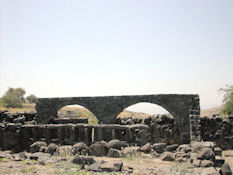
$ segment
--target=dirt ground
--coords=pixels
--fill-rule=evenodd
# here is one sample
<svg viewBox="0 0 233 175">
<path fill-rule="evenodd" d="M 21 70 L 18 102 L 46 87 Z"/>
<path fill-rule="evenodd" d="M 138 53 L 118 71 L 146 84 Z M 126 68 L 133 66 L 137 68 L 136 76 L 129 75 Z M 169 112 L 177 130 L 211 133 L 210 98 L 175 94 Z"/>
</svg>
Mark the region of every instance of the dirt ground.
<svg viewBox="0 0 233 175">
<path fill-rule="evenodd" d="M 155 175 L 163 175 L 174 174 L 178 175 L 193 174 L 199 174 L 203 168 L 193 168 L 188 162 L 180 163 L 175 162 L 163 161 L 158 158 L 154 158 L 149 154 L 143 154 L 131 157 L 118 158 L 98 157 L 94 157 L 95 160 L 102 160 L 114 162 L 123 162 L 124 171 L 120 173 L 106 173 L 108 172 L 103 173 L 99 173 L 89 172 L 85 170 L 81 170 L 81 166 L 71 163 L 73 156 L 53 156 L 51 160 L 47 162 L 43 165 L 34 160 L 30 160 L 28 159 L 20 161 L 11 160 L 8 158 L 4 158 L 0 159 L 0 175 L 23 175 L 27 174 L 44 175 L 50 174 L 49 175 L 76 175 L 102 174 L 127 174 L 131 173 L 135 175 L 142 175 L 146 174 Z M 223 151 L 223 156 L 230 165 L 233 170 L 233 150 L 229 150 L 227 151 Z"/>
</svg>

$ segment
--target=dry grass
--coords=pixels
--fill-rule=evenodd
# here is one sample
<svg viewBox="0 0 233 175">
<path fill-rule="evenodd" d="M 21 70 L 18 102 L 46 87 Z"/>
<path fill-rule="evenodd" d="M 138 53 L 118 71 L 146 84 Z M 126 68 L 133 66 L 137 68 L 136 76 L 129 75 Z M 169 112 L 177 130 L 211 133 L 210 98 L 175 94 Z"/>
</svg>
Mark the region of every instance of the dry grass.
<svg viewBox="0 0 233 175">
<path fill-rule="evenodd" d="M 127 111 L 129 110 L 125 110 L 121 112 L 117 117 L 122 118 L 126 117 L 139 118 L 145 118 L 149 116 L 149 114 L 137 112 Z"/>
<path fill-rule="evenodd" d="M 23 112 L 30 112 L 28 113 L 32 112 L 36 112 L 35 108 L 35 104 L 25 103 L 24 103 L 22 108 L 8 108 L 0 106 L 0 110 L 7 110 L 12 113 Z"/>
<path fill-rule="evenodd" d="M 219 106 L 217 107 L 206 109 L 201 110 L 201 117 L 206 116 L 212 116 L 214 114 L 219 114 L 220 112 L 220 110 L 222 106 Z"/>
</svg>

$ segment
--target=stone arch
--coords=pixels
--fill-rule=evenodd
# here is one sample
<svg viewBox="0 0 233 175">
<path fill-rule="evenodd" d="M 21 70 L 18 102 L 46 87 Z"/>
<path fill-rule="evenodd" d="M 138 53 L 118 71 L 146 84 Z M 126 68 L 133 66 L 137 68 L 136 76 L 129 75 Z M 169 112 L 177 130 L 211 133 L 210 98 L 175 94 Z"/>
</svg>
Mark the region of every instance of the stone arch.
<svg viewBox="0 0 233 175">
<path fill-rule="evenodd" d="M 36 121 L 39 124 L 48 123 L 49 119 L 54 118 L 54 115 L 58 109 L 65 105 L 78 104 L 83 106 L 90 110 L 98 119 L 99 123 L 103 123 L 107 124 L 111 123 L 114 124 L 116 120 L 116 117 L 121 111 L 127 107 L 140 102 L 147 102 L 156 104 L 165 108 L 168 112 L 172 114 L 175 119 L 177 126 L 179 127 L 181 140 L 180 143 L 186 143 L 190 142 L 190 139 L 197 138 L 200 136 L 200 122 L 199 118 L 200 112 L 199 99 L 199 95 L 187 94 L 156 94 L 154 95 L 144 95 L 122 96 L 112 96 L 90 97 L 80 97 L 58 98 L 39 98 L 36 107 L 37 112 Z M 189 126 L 193 123 L 192 127 Z"/>
</svg>

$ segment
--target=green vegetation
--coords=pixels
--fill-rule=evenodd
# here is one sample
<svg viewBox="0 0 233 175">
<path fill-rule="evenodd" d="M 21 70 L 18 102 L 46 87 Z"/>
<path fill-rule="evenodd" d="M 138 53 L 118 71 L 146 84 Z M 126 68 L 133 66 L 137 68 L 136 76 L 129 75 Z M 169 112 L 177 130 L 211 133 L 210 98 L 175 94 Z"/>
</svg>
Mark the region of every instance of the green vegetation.
<svg viewBox="0 0 233 175">
<path fill-rule="evenodd" d="M 8 108 L 9 107 L 17 108 L 21 108 L 23 105 L 23 104 L 25 101 L 24 97 L 23 97 L 25 93 L 25 90 L 21 88 L 8 88 L 8 89 L 0 100 L 1 105 Z"/>
<path fill-rule="evenodd" d="M 1 99 L 0 97 L 0 104 L 2 107 L 11 108 L 20 108 L 24 107 L 24 102 L 25 104 L 26 100 L 30 103 L 36 103 L 37 99 L 38 98 L 34 95 L 31 95 L 25 98 L 27 99 L 25 100 L 24 96 L 26 92 L 24 89 L 19 87 L 20 88 L 8 88 L 8 89 L 2 97 Z"/>
<path fill-rule="evenodd" d="M 220 114 L 231 115 L 233 114 L 233 85 L 230 86 L 228 85 L 227 84 L 225 88 L 220 88 L 219 91 L 224 93 L 223 106 L 220 112 L 222 113 Z"/>
<path fill-rule="evenodd" d="M 27 95 L 26 99 L 28 103 L 36 103 L 38 99 L 35 95 L 32 94 L 28 96 Z"/>
</svg>

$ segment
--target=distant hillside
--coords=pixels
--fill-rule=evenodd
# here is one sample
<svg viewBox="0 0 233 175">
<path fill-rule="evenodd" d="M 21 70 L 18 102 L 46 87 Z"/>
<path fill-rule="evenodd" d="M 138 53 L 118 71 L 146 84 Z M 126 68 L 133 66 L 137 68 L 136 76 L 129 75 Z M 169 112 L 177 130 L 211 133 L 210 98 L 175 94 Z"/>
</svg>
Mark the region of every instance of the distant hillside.
<svg viewBox="0 0 233 175">
<path fill-rule="evenodd" d="M 219 106 L 217 107 L 206 109 L 201 110 L 201 117 L 206 116 L 211 116 L 215 114 L 219 114 L 220 112 L 220 110 L 222 106 Z"/>
</svg>

